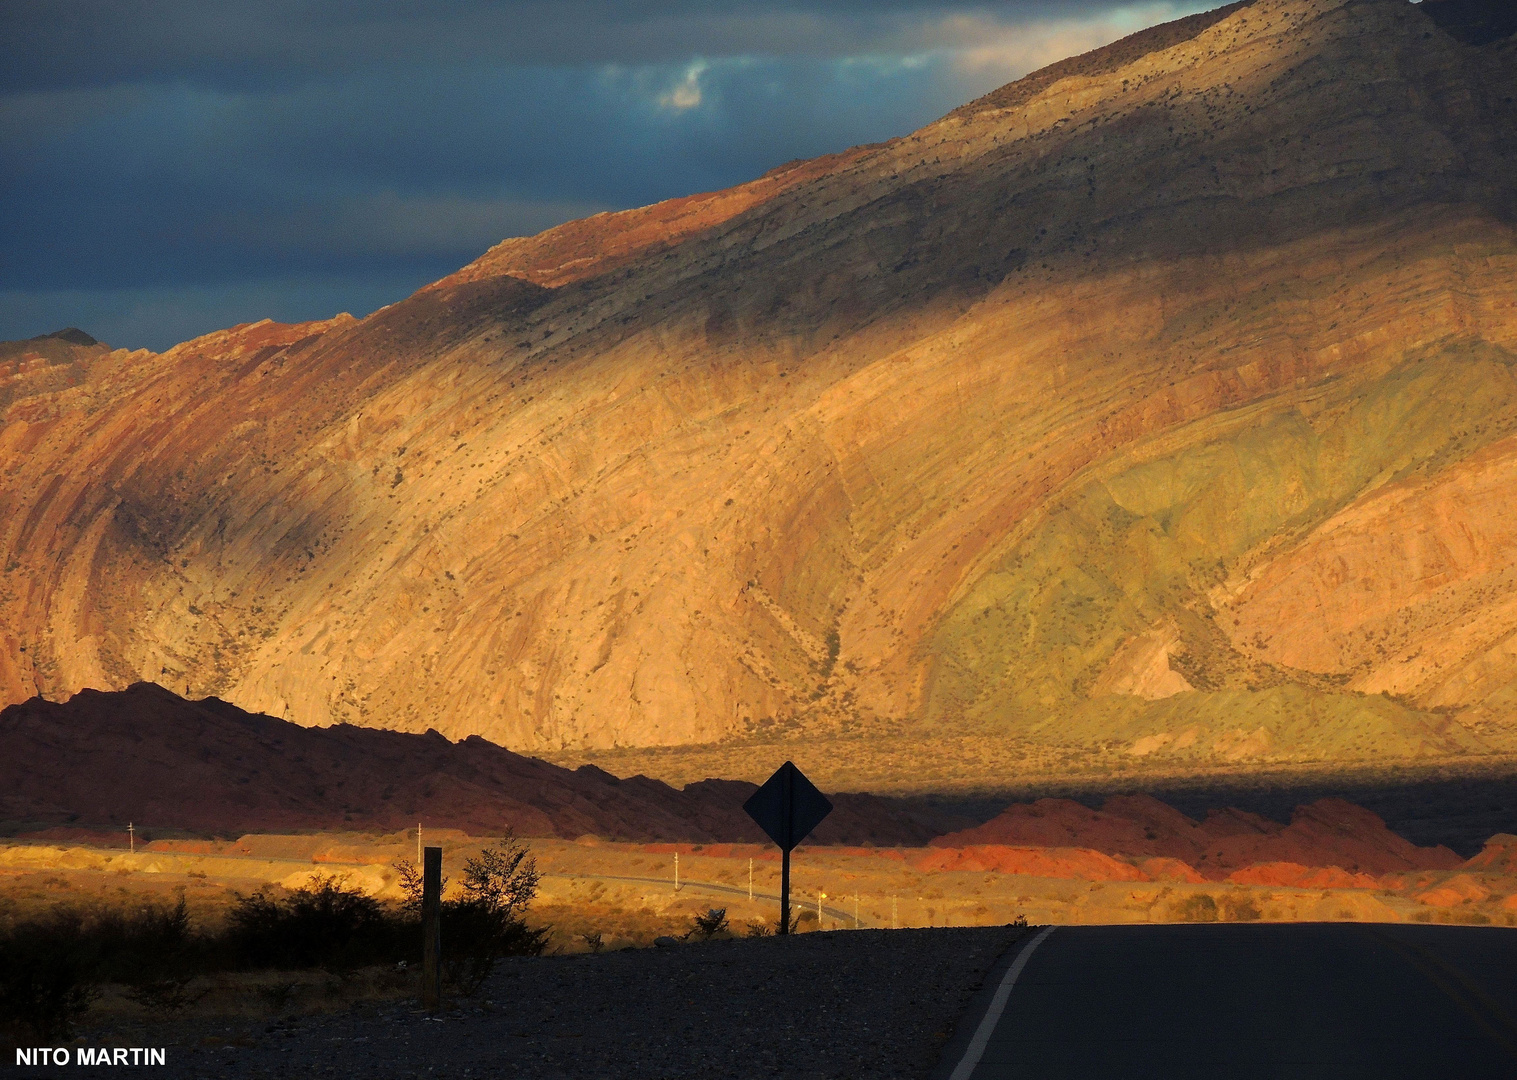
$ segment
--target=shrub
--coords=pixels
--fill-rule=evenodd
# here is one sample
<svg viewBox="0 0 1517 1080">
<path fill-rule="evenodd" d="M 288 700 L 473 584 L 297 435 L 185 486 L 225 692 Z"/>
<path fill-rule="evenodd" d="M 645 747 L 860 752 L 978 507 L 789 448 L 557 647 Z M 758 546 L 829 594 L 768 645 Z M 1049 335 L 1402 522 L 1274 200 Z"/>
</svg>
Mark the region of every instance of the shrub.
<svg viewBox="0 0 1517 1080">
<path fill-rule="evenodd" d="M 399 920 L 392 919 L 380 902 L 330 875 L 280 898 L 265 888 L 247 896 L 239 895 L 228 917 L 228 942 L 239 965 L 246 967 L 310 968 L 315 967 L 346 968 L 393 959 L 401 940 Z"/>
<path fill-rule="evenodd" d="M 726 909 L 714 909 L 709 909 L 704 913 L 693 916 L 693 933 L 705 939 L 709 939 L 717 934 L 726 932 L 729 928 Z"/>
<path fill-rule="evenodd" d="M 1258 921 L 1261 917 L 1261 911 L 1250 895 L 1246 893 L 1236 893 L 1222 897 L 1219 904 L 1219 918 L 1228 921 Z"/>
<path fill-rule="evenodd" d="M 495 960 L 504 956 L 539 955 L 546 949 L 550 929 L 529 927 L 521 916 L 535 896 L 541 878 L 529 849 L 509 832 L 495 844 L 484 848 L 478 857 L 465 860 L 461 897 L 443 900 L 440 911 L 444 978 L 466 995 L 477 991 L 493 969 Z M 419 942 L 423 884 L 422 875 L 413 864 L 398 861 L 392 864 L 398 873 L 411 940 Z"/>
<path fill-rule="evenodd" d="M 1218 906 L 1214 897 L 1209 894 L 1201 893 L 1192 895 L 1171 905 L 1170 909 L 1171 917 L 1180 922 L 1214 922 L 1218 920 Z"/>
<path fill-rule="evenodd" d="M 184 976 L 196 968 L 207 943 L 193 934 L 185 898 L 182 893 L 173 906 L 148 901 L 129 909 L 96 908 L 89 913 L 86 934 L 96 955 L 98 974 L 103 981 L 124 983 L 137 987 L 185 981 Z"/>
<path fill-rule="evenodd" d="M 82 931 L 85 918 L 75 908 L 59 907 L 43 920 L 17 924 L 0 939 L 0 1028 L 4 1028 L 4 1042 L 14 1045 L 56 1044 L 71 1037 L 73 1023 L 82 1015 L 98 992 L 95 977 L 96 957 Z"/>
</svg>

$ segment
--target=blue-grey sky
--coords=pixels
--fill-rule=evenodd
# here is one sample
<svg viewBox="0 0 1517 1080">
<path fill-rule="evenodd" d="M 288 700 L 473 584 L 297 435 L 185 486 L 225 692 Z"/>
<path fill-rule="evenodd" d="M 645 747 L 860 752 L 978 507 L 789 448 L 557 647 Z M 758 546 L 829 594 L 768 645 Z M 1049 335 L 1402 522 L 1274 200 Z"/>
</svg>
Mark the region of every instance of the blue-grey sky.
<svg viewBox="0 0 1517 1080">
<path fill-rule="evenodd" d="M 266 317 L 286 321 L 370 312 L 461 266 L 504 237 L 534 233 L 570 218 L 743 182 L 780 163 L 903 134 L 1036 67 L 1213 4 L 1202 0 L 1010 0 L 973 6 L 923 0 L 753 0 L 740 6 L 695 0 L 524 2 L 517 0 L 260 0 L 234 5 L 188 0 L 10 0 L 0 5 L 0 340 L 78 325 L 113 345 L 159 349 L 209 330 Z"/>
</svg>

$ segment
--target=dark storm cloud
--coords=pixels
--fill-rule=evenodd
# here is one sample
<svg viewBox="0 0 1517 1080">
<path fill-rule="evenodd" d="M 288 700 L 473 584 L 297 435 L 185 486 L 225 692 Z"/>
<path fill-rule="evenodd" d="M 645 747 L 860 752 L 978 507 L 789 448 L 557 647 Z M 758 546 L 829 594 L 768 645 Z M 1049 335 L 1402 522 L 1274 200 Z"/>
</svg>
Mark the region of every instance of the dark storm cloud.
<svg viewBox="0 0 1517 1080">
<path fill-rule="evenodd" d="M 573 217 L 741 182 L 781 162 L 902 134 L 1018 74 L 1202 5 L 1061 3 L 960 7 L 905 2 L 747 3 L 739 15 L 694 2 L 586 3 L 160 4 L 6 4 L 0 56 L 0 338 L 27 336 L 75 322 L 114 344 L 159 346 L 236 321 L 323 317 L 342 307 L 362 314 L 456 268 L 505 236 L 529 234 Z"/>
<path fill-rule="evenodd" d="M 905 0 L 761 0 L 736 6 L 701 0 L 498 2 L 459 0 L 313 4 L 299 0 L 227 5 L 191 0 L 148 3 L 117 0 L 37 0 L 6 5 L 7 32 L 0 43 L 0 88 L 56 88 L 175 77 L 219 87 L 280 78 L 319 77 L 375 66 L 491 63 L 548 65 L 669 62 L 692 56 L 784 55 L 843 56 L 920 47 L 922 27 L 953 14 L 972 14 L 1010 23 L 1090 17 L 1118 6 L 1106 0 L 1021 0 L 981 5 Z"/>
</svg>

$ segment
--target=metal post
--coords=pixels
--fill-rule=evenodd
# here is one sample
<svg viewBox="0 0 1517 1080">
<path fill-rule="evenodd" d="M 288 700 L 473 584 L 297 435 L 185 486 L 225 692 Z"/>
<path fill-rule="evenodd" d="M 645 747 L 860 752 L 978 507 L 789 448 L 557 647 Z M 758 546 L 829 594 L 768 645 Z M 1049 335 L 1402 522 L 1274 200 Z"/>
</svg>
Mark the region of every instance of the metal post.
<svg viewBox="0 0 1517 1080">
<path fill-rule="evenodd" d="M 422 1007 L 430 1011 L 436 1011 L 440 1005 L 441 968 L 440 963 L 440 908 L 442 865 L 442 847 L 426 847 L 424 851 L 422 914 L 423 942 L 423 970 L 421 994 Z"/>
<path fill-rule="evenodd" d="M 128 826 L 130 851 L 134 854 L 135 850 L 135 841 L 134 826 L 130 821 Z"/>
<path fill-rule="evenodd" d="M 782 872 L 779 934 L 788 934 L 790 925 L 789 910 L 790 870 L 790 849 L 785 849 L 782 853 Z"/>
<path fill-rule="evenodd" d="M 784 776 L 783 785 L 784 791 L 783 804 L 785 808 L 784 817 L 785 841 L 783 845 L 780 922 L 779 933 L 788 935 L 790 930 L 789 901 L 790 869 L 790 855 L 793 845 L 794 798 L 792 773 L 787 769 Z"/>
</svg>

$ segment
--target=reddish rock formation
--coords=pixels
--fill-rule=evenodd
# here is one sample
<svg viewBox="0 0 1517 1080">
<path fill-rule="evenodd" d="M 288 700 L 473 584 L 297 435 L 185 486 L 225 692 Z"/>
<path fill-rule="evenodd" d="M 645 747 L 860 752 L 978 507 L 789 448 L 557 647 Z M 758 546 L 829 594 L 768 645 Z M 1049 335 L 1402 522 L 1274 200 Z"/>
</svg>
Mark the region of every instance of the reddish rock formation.
<svg viewBox="0 0 1517 1080">
<path fill-rule="evenodd" d="M 1279 868 L 1286 863 L 1298 869 L 1333 867 L 1348 874 L 1375 875 L 1396 871 L 1449 869 L 1459 864 L 1459 857 L 1446 847 L 1419 848 L 1389 830 L 1377 815 L 1340 799 L 1325 798 L 1296 809 L 1288 826 L 1237 809 L 1213 810 L 1199 823 L 1154 798 L 1141 796 L 1111 796 L 1098 811 L 1067 799 L 1046 799 L 1012 806 L 996 818 L 980 826 L 933 839 L 935 848 L 990 844 L 1088 848 L 1114 856 L 1136 859 L 1160 857 L 1178 860 L 1210 880 L 1222 880 L 1234 872 L 1265 863 L 1277 868 L 1257 870 L 1260 875 L 1287 877 L 1298 872 Z"/>
<path fill-rule="evenodd" d="M 1373 888 L 1380 884 L 1380 880 L 1369 874 L 1348 872 L 1336 867 L 1310 867 L 1292 862 L 1271 862 L 1256 864 L 1229 874 L 1226 879 L 1230 883 L 1253 885 L 1311 888 Z"/>
<path fill-rule="evenodd" d="M 1426 905 L 1437 907 L 1453 907 L 1469 902 L 1478 902 L 1486 899 L 1491 895 L 1491 891 L 1468 874 L 1459 874 L 1433 889 L 1415 895 L 1415 899 Z"/>
<path fill-rule="evenodd" d="M 1043 877 L 1074 879 L 1089 881 L 1148 881 L 1145 873 L 1133 865 L 1093 850 L 1078 848 L 1017 847 L 998 845 L 977 845 L 932 850 L 914 860 L 914 866 L 923 871 L 954 871 L 995 872 Z"/>
<path fill-rule="evenodd" d="M 620 779 L 588 765 L 573 771 L 513 753 L 475 736 L 454 744 L 436 732 L 414 735 L 351 727 L 306 728 L 275 718 L 245 712 L 214 698 L 190 702 L 154 684 L 140 683 L 120 692 L 84 691 L 62 704 L 36 699 L 0 711 L 0 819 L 43 828 L 49 836 L 99 837 L 101 825 L 125 824 L 235 836 L 256 832 L 344 829 L 454 828 L 486 836 L 510 825 L 519 835 L 573 837 L 589 834 L 624 840 L 764 842 L 764 836 L 741 809 L 754 784 L 710 779 L 678 790 L 642 776 Z M 967 822 L 960 817 L 870 795 L 833 795 L 835 810 L 813 835 L 817 843 L 912 845 Z"/>
<path fill-rule="evenodd" d="M 1179 881 L 1198 885 L 1206 880 L 1190 865 L 1177 859 L 1161 858 L 1149 858 L 1141 861 L 1140 866 L 1147 879 L 1157 881 Z"/>
<path fill-rule="evenodd" d="M 1466 869 L 1504 875 L 1517 875 L 1517 836 L 1505 833 L 1499 833 L 1490 837 L 1485 843 L 1482 850 L 1464 864 Z"/>
</svg>

